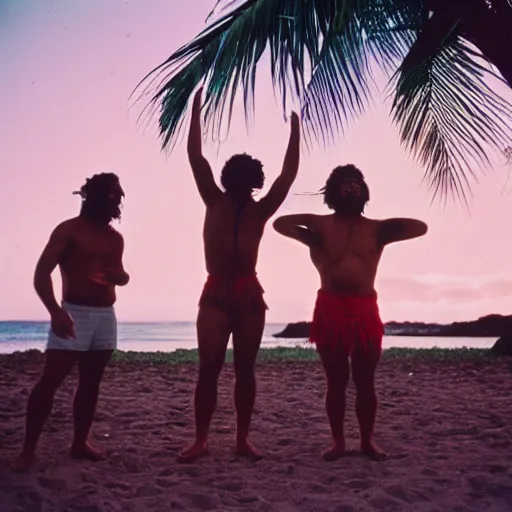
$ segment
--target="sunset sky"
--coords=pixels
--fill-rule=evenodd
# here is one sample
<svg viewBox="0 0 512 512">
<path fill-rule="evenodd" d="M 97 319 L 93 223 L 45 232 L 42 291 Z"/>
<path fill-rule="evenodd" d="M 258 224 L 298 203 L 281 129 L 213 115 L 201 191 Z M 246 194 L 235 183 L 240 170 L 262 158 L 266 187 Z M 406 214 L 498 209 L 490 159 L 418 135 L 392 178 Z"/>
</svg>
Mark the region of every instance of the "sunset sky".
<svg viewBox="0 0 512 512">
<path fill-rule="evenodd" d="M 128 97 L 142 77 L 202 29 L 215 0 L 178 1 L 174 0 L 26 0 L 17 2 L 0 0 L 0 54 L 3 75 L 0 84 L 0 217 L 3 221 L 0 242 L 0 319 L 46 319 L 47 314 L 32 288 L 33 268 L 55 224 L 78 213 L 81 201 L 71 193 L 82 185 L 86 177 L 103 170 L 118 173 L 127 196 L 119 230 L 125 235 L 125 265 L 133 278 L 127 288 L 119 289 L 117 310 L 120 321 L 195 320 L 198 299 L 205 277 L 201 229 L 205 209 L 196 191 L 182 142 L 169 156 L 162 153 L 154 122 L 148 126 L 136 120 L 143 104 L 134 104 Z M 335 149 L 316 146 L 311 154 L 303 153 L 298 178 L 279 214 L 299 212 L 327 212 L 320 196 L 293 195 L 318 190 L 334 166 L 352 162 L 364 171 L 373 197 L 367 211 L 369 217 L 410 216 L 425 220 L 431 229 L 425 238 L 388 247 L 383 257 L 377 282 L 383 320 L 454 321 L 474 318 L 489 313 L 511 313 L 512 285 L 512 228 L 512 180 L 503 159 L 475 185 L 469 212 L 454 202 L 430 204 L 431 195 L 421 180 L 423 175 L 400 145 L 398 134 L 388 115 L 389 106 L 376 95 L 373 107 L 353 125 Z M 261 247 L 258 270 L 270 309 L 267 321 L 309 320 L 319 280 L 305 248 L 276 234 L 269 223 Z M 226 158 L 236 152 L 247 152 L 263 160 L 268 186 L 279 172 L 290 131 L 272 91 L 267 66 L 263 65 L 258 83 L 255 122 L 248 133 L 239 103 L 229 137 L 219 144 L 209 138 L 204 148 L 217 177 Z M 60 292 L 60 280 L 55 272 L 56 289 Z"/>
</svg>

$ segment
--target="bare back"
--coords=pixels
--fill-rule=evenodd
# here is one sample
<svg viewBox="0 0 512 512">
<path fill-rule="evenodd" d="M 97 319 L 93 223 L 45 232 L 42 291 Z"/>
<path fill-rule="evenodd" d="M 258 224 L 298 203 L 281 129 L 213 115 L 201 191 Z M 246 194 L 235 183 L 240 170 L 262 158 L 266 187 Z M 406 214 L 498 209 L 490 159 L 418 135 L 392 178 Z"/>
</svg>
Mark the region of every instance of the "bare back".
<svg viewBox="0 0 512 512">
<path fill-rule="evenodd" d="M 374 292 L 374 285 L 379 262 L 384 248 L 379 241 L 379 221 L 368 219 L 364 217 L 351 218 L 340 218 L 332 215 L 312 216 L 311 229 L 321 237 L 322 243 L 309 249 L 311 258 L 320 275 L 322 289 L 344 294 L 361 295 L 366 295 Z"/>
<path fill-rule="evenodd" d="M 235 202 L 225 194 L 212 204 L 207 205 L 204 224 L 203 233 L 206 267 L 209 274 L 218 277 L 230 277 L 234 273 L 238 276 L 246 276 L 255 273 L 260 243 L 268 217 L 262 213 L 259 204 L 252 200 L 247 203 L 240 214 L 237 223 L 237 207 Z"/>
<path fill-rule="evenodd" d="M 112 306 L 116 300 L 115 285 L 100 284 L 90 279 L 93 274 L 110 269 L 119 268 L 122 255 L 122 236 L 112 226 L 98 226 L 78 217 L 66 221 L 59 225 L 54 232 L 66 246 L 58 262 L 62 278 L 63 289 L 62 294 L 63 300 L 73 304 L 80 305 L 102 307 Z"/>
</svg>

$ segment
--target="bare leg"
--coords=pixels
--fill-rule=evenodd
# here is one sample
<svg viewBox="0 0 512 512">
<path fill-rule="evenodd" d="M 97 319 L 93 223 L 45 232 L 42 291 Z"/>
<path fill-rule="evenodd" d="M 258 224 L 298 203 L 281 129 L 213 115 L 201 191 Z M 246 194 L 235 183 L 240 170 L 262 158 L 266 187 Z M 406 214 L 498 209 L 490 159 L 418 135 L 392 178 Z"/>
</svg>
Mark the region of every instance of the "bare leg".
<svg viewBox="0 0 512 512">
<path fill-rule="evenodd" d="M 328 461 L 335 461 L 345 454 L 344 423 L 346 400 L 345 394 L 350 372 L 348 355 L 344 353 L 333 353 L 331 347 L 327 347 L 317 349 L 324 367 L 327 381 L 326 406 L 326 410 L 330 426 L 333 439 L 333 447 L 324 453 L 323 458 Z"/>
<path fill-rule="evenodd" d="M 208 453 L 207 440 L 211 420 L 216 407 L 217 397 L 217 381 L 224 363 L 226 351 L 230 333 L 228 318 L 225 313 L 211 306 L 202 306 L 199 310 L 197 322 L 198 346 L 200 363 L 199 368 L 199 377 L 196 387 L 194 399 L 196 430 L 196 439 L 194 443 L 179 454 L 178 458 L 179 462 L 192 462 L 199 457 Z"/>
<path fill-rule="evenodd" d="M 46 353 L 45 363 L 42 376 L 33 389 L 28 400 L 26 422 L 26 428 L 25 439 L 22 451 L 18 458 L 12 463 L 12 470 L 17 472 L 26 471 L 30 468 L 34 461 L 37 444 L 44 425 L 51 411 L 53 403 L 53 398 L 56 391 L 71 370 L 77 358 L 78 353 L 73 351 L 57 350 L 47 350 Z"/>
<path fill-rule="evenodd" d="M 74 422 L 74 437 L 70 453 L 73 458 L 84 458 L 95 461 L 104 459 L 104 455 L 89 444 L 88 437 L 93 421 L 99 394 L 100 384 L 106 367 L 112 356 L 113 350 L 99 350 L 79 353 L 79 384 L 74 399 L 74 406 L 73 410 Z"/>
<path fill-rule="evenodd" d="M 238 455 L 256 459 L 261 458 L 261 453 L 252 446 L 248 439 L 252 414 L 255 402 L 256 392 L 255 362 L 261 342 L 265 321 L 266 311 L 263 309 L 254 311 L 246 312 L 235 315 L 233 333 L 234 363 L 236 379 L 235 390 L 235 404 L 237 415 L 236 446 L 236 451 Z"/>
<path fill-rule="evenodd" d="M 373 434 L 377 408 L 377 400 L 374 383 L 375 372 L 380 358 L 380 350 L 373 350 L 369 344 L 368 352 L 358 349 L 355 350 L 352 358 L 352 370 L 353 378 L 356 388 L 356 413 L 360 428 L 361 448 L 364 453 L 374 460 L 382 460 L 387 458 L 387 454 L 373 442 Z"/>
</svg>

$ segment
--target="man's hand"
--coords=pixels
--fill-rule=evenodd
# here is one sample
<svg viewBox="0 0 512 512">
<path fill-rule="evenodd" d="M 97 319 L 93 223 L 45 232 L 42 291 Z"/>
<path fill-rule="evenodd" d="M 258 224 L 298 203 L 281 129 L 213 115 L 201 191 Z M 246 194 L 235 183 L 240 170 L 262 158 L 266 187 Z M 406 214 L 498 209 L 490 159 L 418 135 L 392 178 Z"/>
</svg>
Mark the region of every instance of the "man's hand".
<svg viewBox="0 0 512 512">
<path fill-rule="evenodd" d="M 290 123 L 291 125 L 291 131 L 293 134 L 298 136 L 300 133 L 300 123 L 299 118 L 296 112 L 292 110 L 291 115 Z"/>
<path fill-rule="evenodd" d="M 68 339 L 74 339 L 76 335 L 75 334 L 75 329 L 73 320 L 67 311 L 60 307 L 51 313 L 51 329 L 53 333 L 57 336 L 61 338 Z"/>
<path fill-rule="evenodd" d="M 106 271 L 101 272 L 97 272 L 91 275 L 91 280 L 99 284 L 106 286 L 123 286 L 128 283 L 129 279 L 129 275 L 124 271 L 120 270 L 111 269 Z"/>
<path fill-rule="evenodd" d="M 300 123 L 298 115 L 292 111 L 290 121 L 290 133 L 288 145 L 281 172 L 272 185 L 269 191 L 258 203 L 259 209 L 267 220 L 273 215 L 284 201 L 297 175 L 300 158 Z"/>
<path fill-rule="evenodd" d="M 203 90 L 203 86 L 201 86 L 198 90 L 194 96 L 193 103 L 193 108 L 192 106 L 193 111 L 196 115 L 201 112 L 200 111 L 201 107 L 201 102 Z"/>
</svg>

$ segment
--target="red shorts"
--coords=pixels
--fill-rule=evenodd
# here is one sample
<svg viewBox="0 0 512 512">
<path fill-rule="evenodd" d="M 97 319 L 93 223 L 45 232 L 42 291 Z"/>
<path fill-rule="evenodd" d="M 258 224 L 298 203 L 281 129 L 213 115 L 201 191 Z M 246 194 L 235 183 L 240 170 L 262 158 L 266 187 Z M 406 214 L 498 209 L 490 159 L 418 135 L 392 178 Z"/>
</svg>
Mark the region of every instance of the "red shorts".
<svg viewBox="0 0 512 512">
<path fill-rule="evenodd" d="M 368 296 L 343 296 L 319 289 L 316 301 L 309 340 L 317 345 L 317 349 L 330 348 L 334 351 L 341 349 L 349 355 L 353 354 L 355 348 L 380 354 L 382 347 L 382 340 L 384 333 L 384 327 L 380 317 L 376 294 Z"/>
<path fill-rule="evenodd" d="M 263 298 L 264 291 L 256 275 L 240 276 L 230 280 L 209 275 L 204 286 L 199 302 L 199 306 L 213 306 L 221 310 L 229 312 L 236 311 L 266 311 L 268 307 Z"/>
</svg>

